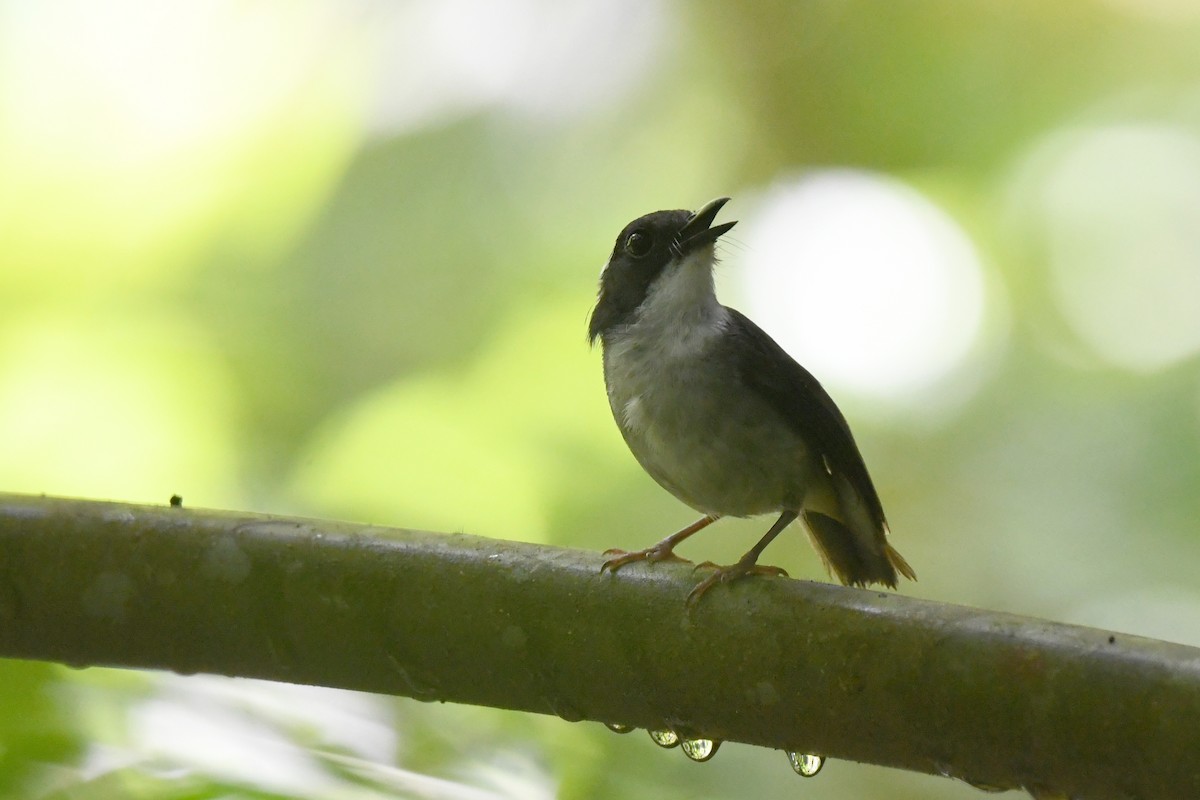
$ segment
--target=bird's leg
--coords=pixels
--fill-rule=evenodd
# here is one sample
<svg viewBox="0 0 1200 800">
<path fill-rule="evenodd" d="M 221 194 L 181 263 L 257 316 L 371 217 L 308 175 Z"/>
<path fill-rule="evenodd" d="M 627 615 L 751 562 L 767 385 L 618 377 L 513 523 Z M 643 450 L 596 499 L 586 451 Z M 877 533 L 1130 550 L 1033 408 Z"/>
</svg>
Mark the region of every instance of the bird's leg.
<svg viewBox="0 0 1200 800">
<path fill-rule="evenodd" d="M 627 564 L 644 560 L 655 562 L 669 560 L 687 562 L 687 560 L 674 554 L 673 548 L 692 535 L 719 519 L 719 515 L 708 515 L 672 534 L 656 544 L 643 550 L 631 552 L 615 549 L 606 550 L 604 554 L 618 556 L 607 560 L 601 565 L 601 572 L 608 570 L 615 572 Z"/>
<path fill-rule="evenodd" d="M 779 518 L 759 541 L 734 564 L 723 566 L 716 565 L 711 562 L 706 562 L 696 567 L 716 567 L 715 571 L 691 591 L 687 598 L 687 605 L 691 606 L 698 602 L 705 592 L 718 583 L 726 583 L 751 574 L 762 575 L 787 575 L 786 571 L 779 567 L 758 565 L 757 561 L 762 552 L 784 528 L 797 518 L 798 512 L 790 510 L 783 512 Z"/>
</svg>

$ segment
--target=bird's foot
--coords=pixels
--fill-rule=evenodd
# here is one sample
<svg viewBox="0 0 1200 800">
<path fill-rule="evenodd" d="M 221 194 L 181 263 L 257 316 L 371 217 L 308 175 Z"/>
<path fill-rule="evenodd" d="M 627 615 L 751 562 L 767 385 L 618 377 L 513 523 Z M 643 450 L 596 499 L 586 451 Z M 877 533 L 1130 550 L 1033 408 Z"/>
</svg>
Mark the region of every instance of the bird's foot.
<svg viewBox="0 0 1200 800">
<path fill-rule="evenodd" d="M 728 583 L 750 575 L 782 576 L 787 577 L 788 573 L 783 568 L 758 564 L 753 561 L 743 559 L 733 564 L 722 566 L 709 561 L 696 565 L 695 569 L 706 568 L 714 568 L 714 572 L 692 589 L 687 598 L 686 603 L 689 607 L 695 605 L 708 590 L 719 583 Z"/>
<path fill-rule="evenodd" d="M 622 567 L 634 562 L 643 561 L 657 562 L 666 561 L 673 561 L 685 563 L 691 563 L 690 561 L 677 555 L 673 551 L 673 543 L 666 541 L 662 541 L 648 548 L 637 551 L 626 551 L 618 549 L 610 549 L 603 552 L 605 556 L 616 556 L 605 561 L 601 566 L 601 573 L 608 571 L 616 572 Z"/>
</svg>

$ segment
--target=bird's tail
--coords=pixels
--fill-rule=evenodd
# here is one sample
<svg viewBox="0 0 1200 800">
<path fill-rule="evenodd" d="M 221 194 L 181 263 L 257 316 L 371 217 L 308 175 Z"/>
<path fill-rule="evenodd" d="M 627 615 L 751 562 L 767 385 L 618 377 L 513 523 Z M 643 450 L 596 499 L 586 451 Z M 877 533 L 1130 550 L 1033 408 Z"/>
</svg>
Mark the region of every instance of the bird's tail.
<svg viewBox="0 0 1200 800">
<path fill-rule="evenodd" d="M 876 582 L 895 589 L 898 581 L 897 573 L 911 580 L 916 580 L 915 573 L 906 561 L 886 540 L 886 531 L 881 529 L 869 536 L 860 536 L 840 521 L 826 514 L 816 511 L 806 511 L 803 516 L 810 539 L 829 571 L 845 585 L 865 586 Z"/>
</svg>

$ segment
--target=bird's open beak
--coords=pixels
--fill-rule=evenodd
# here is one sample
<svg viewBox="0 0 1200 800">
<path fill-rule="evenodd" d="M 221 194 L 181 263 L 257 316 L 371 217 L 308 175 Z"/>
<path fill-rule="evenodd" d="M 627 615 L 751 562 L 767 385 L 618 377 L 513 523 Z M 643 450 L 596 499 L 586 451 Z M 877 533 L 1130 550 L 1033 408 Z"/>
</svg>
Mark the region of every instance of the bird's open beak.
<svg viewBox="0 0 1200 800">
<path fill-rule="evenodd" d="M 736 221 L 721 224 L 714 227 L 712 223 L 719 211 L 731 198 L 723 197 L 711 201 L 694 213 L 679 232 L 674 243 L 674 248 L 680 257 L 702 246 L 713 243 L 722 235 L 736 225 Z"/>
</svg>

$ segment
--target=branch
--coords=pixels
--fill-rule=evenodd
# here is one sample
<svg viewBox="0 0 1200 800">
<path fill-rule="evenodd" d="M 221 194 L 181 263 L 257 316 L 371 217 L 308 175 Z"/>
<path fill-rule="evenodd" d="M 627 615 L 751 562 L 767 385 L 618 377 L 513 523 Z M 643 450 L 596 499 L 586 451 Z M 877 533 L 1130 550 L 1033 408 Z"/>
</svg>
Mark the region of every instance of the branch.
<svg viewBox="0 0 1200 800">
<path fill-rule="evenodd" d="M 689 613 L 683 600 L 697 579 L 687 566 L 662 564 L 601 575 L 595 553 L 478 538 L 289 518 L 0 494 L 0 656 L 262 678 L 560 715 L 563 719 L 613 722 L 959 777 L 978 783 L 1090 798 L 1200 797 L 1200 649 L 875 592 L 786 579 L 755 579 L 717 588 Z"/>
</svg>

